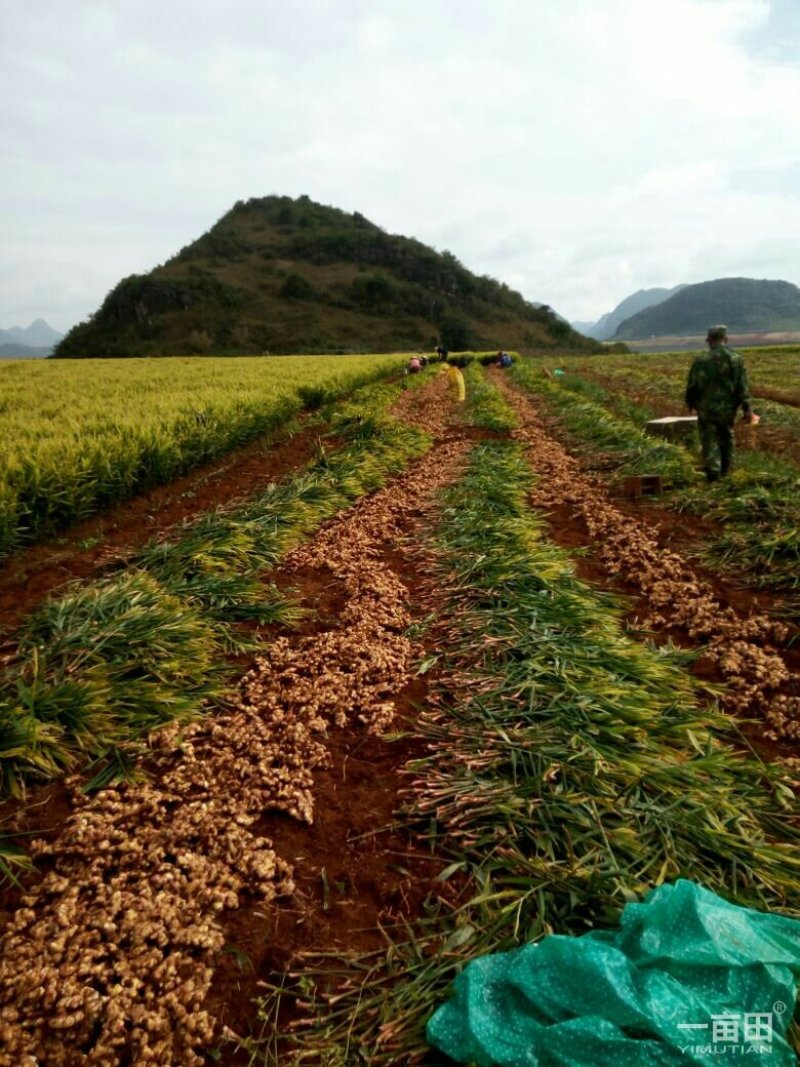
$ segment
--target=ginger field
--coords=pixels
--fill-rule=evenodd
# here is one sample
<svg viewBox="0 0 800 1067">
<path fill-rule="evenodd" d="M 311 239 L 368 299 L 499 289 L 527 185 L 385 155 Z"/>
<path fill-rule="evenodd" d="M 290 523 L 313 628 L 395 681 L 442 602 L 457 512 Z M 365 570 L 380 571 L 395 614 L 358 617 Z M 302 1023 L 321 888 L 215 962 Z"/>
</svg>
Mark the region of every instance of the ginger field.
<svg viewBox="0 0 800 1067">
<path fill-rule="evenodd" d="M 659 885 L 686 878 L 740 905 L 800 918 L 800 682 L 800 433 L 790 380 L 795 353 L 760 352 L 747 360 L 761 424 L 740 439 L 733 476 L 707 486 L 695 448 L 648 437 L 641 428 L 655 414 L 681 413 L 687 356 L 518 359 L 509 371 L 468 363 L 461 403 L 455 369 L 436 366 L 404 378 L 405 358 L 132 361 L 128 370 L 63 363 L 38 401 L 39 434 L 19 435 L 14 469 L 56 454 L 70 432 L 73 468 L 106 448 L 109 486 L 115 484 L 108 426 L 132 448 L 143 422 L 183 459 L 71 506 L 56 526 L 23 524 L 19 502 L 0 568 L 0 864 L 0 1067 L 427 1064 L 453 1063 L 428 1043 L 425 1026 L 467 961 L 546 937 L 616 928 L 622 908 Z M 771 1037 L 775 1065 L 793 1062 L 798 1042 L 789 1010 Z M 623 489 L 630 474 L 660 474 L 661 494 L 630 498 Z M 668 1030 L 625 1035 L 677 1059 Z M 614 1063 L 613 1038 L 598 1030 L 591 1063 Z M 0 418 L 23 425 L 21 377 Z M 207 446 L 186 430 L 193 419 L 226 441 Z M 280 386 L 265 374 L 286 367 Z"/>
<path fill-rule="evenodd" d="M 683 391 L 694 353 L 678 352 L 659 355 L 622 355 L 604 356 L 601 361 L 577 357 L 567 357 L 563 362 L 563 369 L 573 376 L 571 384 L 641 424 L 648 418 L 684 414 Z M 754 401 L 763 421 L 758 436 L 758 450 L 793 456 L 796 463 L 800 457 L 800 348 L 786 346 L 782 348 L 756 348 L 743 350 Z M 608 397 L 602 392 L 607 385 Z"/>
<path fill-rule="evenodd" d="M 57 531 L 82 518 L 155 485 L 162 484 L 256 436 L 284 426 L 306 407 L 314 407 L 404 365 L 405 356 L 294 357 L 202 358 L 0 362 L 0 522 L 0 558 L 19 545 Z"/>
</svg>

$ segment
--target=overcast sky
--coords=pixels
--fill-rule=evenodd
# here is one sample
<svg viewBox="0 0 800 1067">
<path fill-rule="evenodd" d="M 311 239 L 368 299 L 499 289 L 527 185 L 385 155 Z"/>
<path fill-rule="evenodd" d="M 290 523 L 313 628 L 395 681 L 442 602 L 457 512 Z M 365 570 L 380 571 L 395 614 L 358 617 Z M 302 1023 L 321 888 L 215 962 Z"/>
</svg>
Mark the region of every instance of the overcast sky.
<svg viewBox="0 0 800 1067">
<path fill-rule="evenodd" d="M 326 0 L 0 0 L 0 327 L 25 326 L 39 315 L 62 331 L 93 312 L 121 276 L 151 269 L 208 229 L 236 200 L 278 192 L 361 212 L 386 230 L 451 250 L 468 268 L 504 280 L 531 300 L 548 303 L 570 319 L 596 319 L 636 289 L 736 275 L 800 282 L 800 0 Z"/>
</svg>

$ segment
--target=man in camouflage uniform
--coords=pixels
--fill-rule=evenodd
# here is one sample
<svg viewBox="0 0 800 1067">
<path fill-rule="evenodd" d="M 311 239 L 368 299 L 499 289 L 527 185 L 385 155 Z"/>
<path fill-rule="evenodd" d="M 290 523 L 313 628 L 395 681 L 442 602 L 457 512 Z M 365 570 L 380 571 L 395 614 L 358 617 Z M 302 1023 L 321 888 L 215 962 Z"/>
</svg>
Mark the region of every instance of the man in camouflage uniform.
<svg viewBox="0 0 800 1067">
<path fill-rule="evenodd" d="M 752 418 L 748 380 L 743 358 L 726 345 L 728 329 L 723 325 L 709 327 L 707 338 L 709 352 L 696 358 L 690 370 L 686 388 L 685 401 L 688 408 L 697 411 L 703 461 L 707 479 L 712 482 L 729 473 L 734 450 L 733 427 L 738 407 L 742 407 L 745 421 L 749 422 Z"/>
</svg>

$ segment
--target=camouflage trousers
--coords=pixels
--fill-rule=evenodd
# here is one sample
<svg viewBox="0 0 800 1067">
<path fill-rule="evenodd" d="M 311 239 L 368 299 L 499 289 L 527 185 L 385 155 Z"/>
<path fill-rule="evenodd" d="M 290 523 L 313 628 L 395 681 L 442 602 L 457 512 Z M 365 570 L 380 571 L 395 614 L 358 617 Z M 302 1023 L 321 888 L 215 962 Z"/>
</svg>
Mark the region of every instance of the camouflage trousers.
<svg viewBox="0 0 800 1067">
<path fill-rule="evenodd" d="M 727 474 L 731 467 L 734 451 L 733 420 L 725 417 L 711 418 L 698 414 L 698 425 L 704 469 L 709 480 L 715 480 Z"/>
</svg>

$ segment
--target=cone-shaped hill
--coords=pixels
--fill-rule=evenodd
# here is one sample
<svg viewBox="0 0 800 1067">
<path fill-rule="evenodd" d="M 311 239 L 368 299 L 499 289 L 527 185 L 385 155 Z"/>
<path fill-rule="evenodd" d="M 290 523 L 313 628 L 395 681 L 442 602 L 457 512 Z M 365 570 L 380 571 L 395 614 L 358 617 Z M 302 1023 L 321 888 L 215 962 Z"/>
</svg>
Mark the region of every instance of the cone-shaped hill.
<svg viewBox="0 0 800 1067">
<path fill-rule="evenodd" d="M 91 319 L 73 328 L 56 348 L 56 357 L 88 357 L 193 354 L 399 351 L 430 348 L 440 342 L 452 350 L 472 348 L 529 350 L 557 345 L 588 349 L 596 347 L 546 306 L 536 306 L 499 281 L 471 273 L 449 252 L 438 253 L 415 239 L 390 235 L 358 213 L 351 214 L 301 198 L 272 196 L 237 203 L 211 230 L 150 273 L 126 277 L 110 293 Z"/>
</svg>

